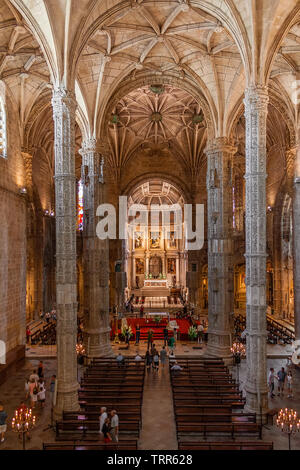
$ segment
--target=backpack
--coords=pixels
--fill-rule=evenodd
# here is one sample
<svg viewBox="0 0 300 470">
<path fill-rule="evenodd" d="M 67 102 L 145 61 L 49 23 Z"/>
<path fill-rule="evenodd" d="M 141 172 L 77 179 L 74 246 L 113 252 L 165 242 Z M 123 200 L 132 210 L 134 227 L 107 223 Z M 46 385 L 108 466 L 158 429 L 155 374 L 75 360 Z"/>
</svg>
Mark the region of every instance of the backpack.
<svg viewBox="0 0 300 470">
<path fill-rule="evenodd" d="M 38 390 L 36 386 L 33 390 L 33 394 L 36 395 L 38 394 Z"/>
</svg>

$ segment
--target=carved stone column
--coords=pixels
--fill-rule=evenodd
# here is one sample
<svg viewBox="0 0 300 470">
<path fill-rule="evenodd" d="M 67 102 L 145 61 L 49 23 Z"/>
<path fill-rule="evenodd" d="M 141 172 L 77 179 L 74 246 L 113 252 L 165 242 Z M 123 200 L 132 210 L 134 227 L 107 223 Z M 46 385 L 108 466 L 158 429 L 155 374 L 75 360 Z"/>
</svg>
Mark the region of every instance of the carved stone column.
<svg viewBox="0 0 300 470">
<path fill-rule="evenodd" d="M 232 157 L 237 150 L 229 144 L 226 138 L 218 138 L 213 141 L 209 142 L 206 150 L 207 158 L 208 223 L 208 344 L 207 353 L 211 355 L 227 358 L 231 356 L 230 350 L 231 344 L 230 316 L 234 309 L 234 285 L 232 257 L 233 251 L 233 242 L 232 238 L 233 224 L 232 179 Z"/>
<path fill-rule="evenodd" d="M 247 351 L 247 377 L 245 386 L 247 410 L 264 415 L 268 407 L 267 389 L 266 350 L 266 257 L 266 166 L 266 124 L 268 108 L 268 96 L 267 89 L 263 87 L 254 87 L 246 89 L 245 96 L 246 140 L 246 252 L 246 299 L 247 325 L 246 329 Z"/>
<path fill-rule="evenodd" d="M 76 190 L 75 167 L 75 113 L 76 107 L 75 94 L 63 88 L 56 88 L 53 93 L 52 103 L 54 120 L 55 167 L 56 221 L 56 292 L 57 314 L 57 378 L 58 382 L 55 412 L 55 419 L 61 417 L 63 411 L 76 411 L 80 408 L 78 402 L 77 363 L 76 347 L 77 337 L 77 302 L 76 259 Z"/>
<path fill-rule="evenodd" d="M 293 198 L 293 270 L 294 292 L 294 311 L 295 333 L 295 339 L 298 340 L 300 339 L 300 226 L 299 222 L 300 218 L 300 145 L 298 145 L 295 163 L 294 183 Z"/>
<path fill-rule="evenodd" d="M 104 161 L 97 149 L 96 142 L 93 138 L 88 141 L 85 141 L 81 150 L 82 160 L 82 172 L 84 208 L 84 225 L 83 234 L 84 238 L 83 253 L 84 277 L 85 333 L 84 331 L 86 353 L 89 358 L 113 355 L 110 340 L 109 311 L 109 240 L 100 240 L 96 234 L 96 214 L 97 208 L 100 204 L 105 202 L 104 192 L 105 188 L 103 176 L 103 165 Z"/>
</svg>

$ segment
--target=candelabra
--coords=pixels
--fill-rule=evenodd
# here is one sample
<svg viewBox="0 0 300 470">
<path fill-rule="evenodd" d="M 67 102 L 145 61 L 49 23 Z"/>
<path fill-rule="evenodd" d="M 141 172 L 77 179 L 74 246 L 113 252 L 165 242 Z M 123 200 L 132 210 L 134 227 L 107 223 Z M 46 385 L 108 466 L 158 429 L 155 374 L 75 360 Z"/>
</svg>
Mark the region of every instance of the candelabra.
<svg viewBox="0 0 300 470">
<path fill-rule="evenodd" d="M 286 408 L 283 410 L 282 408 L 278 414 L 276 422 L 278 428 L 280 428 L 282 432 L 286 433 L 288 436 L 288 440 L 289 450 L 291 450 L 291 435 L 294 433 L 299 432 L 300 428 L 300 420 L 298 416 L 297 412 L 292 409 L 288 409 Z"/>
<path fill-rule="evenodd" d="M 243 343 L 233 343 L 232 347 L 231 348 L 231 352 L 233 356 L 233 361 L 236 366 L 236 378 L 238 386 L 239 386 L 239 368 L 241 360 L 241 356 L 243 356 L 246 354 L 246 350 L 245 347 Z"/>
<path fill-rule="evenodd" d="M 25 407 L 15 410 L 15 414 L 13 419 L 12 420 L 12 430 L 20 435 L 22 435 L 23 449 L 24 451 L 25 449 L 25 435 L 29 433 L 29 432 L 35 425 L 36 420 L 35 416 L 32 415 L 32 410 L 26 407 Z"/>
</svg>

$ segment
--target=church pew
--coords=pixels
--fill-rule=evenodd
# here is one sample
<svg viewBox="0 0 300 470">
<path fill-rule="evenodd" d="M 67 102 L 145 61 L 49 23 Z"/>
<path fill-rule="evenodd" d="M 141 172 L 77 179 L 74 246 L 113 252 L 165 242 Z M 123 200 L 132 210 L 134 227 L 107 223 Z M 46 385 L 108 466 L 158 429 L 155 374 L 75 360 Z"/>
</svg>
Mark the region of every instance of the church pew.
<svg viewBox="0 0 300 470">
<path fill-rule="evenodd" d="M 210 413 L 206 414 L 198 413 L 186 413 L 184 414 L 175 412 L 175 418 L 178 423 L 187 423 L 185 424 L 194 423 L 235 423 L 240 424 L 249 422 L 252 423 L 256 423 L 256 415 L 250 413 L 244 414 L 246 413 L 228 413 L 222 414 L 220 413 L 216 415 Z"/>
<path fill-rule="evenodd" d="M 219 441 L 215 442 L 205 442 L 183 441 L 180 440 L 178 444 L 178 450 L 193 450 L 197 451 L 208 450 L 216 451 L 233 450 L 257 450 L 255 451 L 264 450 L 273 450 L 273 442 L 248 441 L 244 441 L 240 442 L 236 441 L 227 441 L 223 442 Z"/>
<path fill-rule="evenodd" d="M 91 420 L 87 419 L 83 420 L 77 420 L 74 420 L 56 421 L 56 437 L 58 438 L 62 436 L 66 440 L 66 434 L 70 434 L 73 438 L 75 434 L 84 435 L 91 433 L 99 433 L 99 419 L 95 420 Z M 119 434 L 129 434 L 133 436 L 139 436 L 139 432 L 140 426 L 139 420 L 134 421 L 130 420 L 120 420 L 119 427 Z"/>
<path fill-rule="evenodd" d="M 254 435 L 259 438 L 261 438 L 261 426 L 256 423 L 247 422 L 243 423 L 227 423 L 218 422 L 214 423 L 176 423 L 177 436 L 190 435 L 201 435 L 205 438 L 208 434 L 215 434 L 220 435 L 220 433 L 230 435 L 233 439 L 235 436 L 246 435 Z"/>
<path fill-rule="evenodd" d="M 137 439 L 123 440 L 120 439 L 119 442 L 115 443 L 111 442 L 106 444 L 102 441 L 93 442 L 85 441 L 78 441 L 47 443 L 43 443 L 43 450 L 73 450 L 71 451 L 78 450 L 137 450 Z"/>
<path fill-rule="evenodd" d="M 64 412 L 63 415 L 63 421 L 74 420 L 86 420 L 84 419 L 93 420 L 99 420 L 100 411 L 92 410 L 87 410 L 81 413 L 76 412 Z M 129 421 L 136 421 L 140 420 L 140 411 L 134 411 L 130 410 L 129 414 L 127 410 L 120 410 L 118 407 L 118 414 L 120 421 L 124 420 Z M 108 415 L 111 410 L 112 409 L 108 409 Z"/>
</svg>

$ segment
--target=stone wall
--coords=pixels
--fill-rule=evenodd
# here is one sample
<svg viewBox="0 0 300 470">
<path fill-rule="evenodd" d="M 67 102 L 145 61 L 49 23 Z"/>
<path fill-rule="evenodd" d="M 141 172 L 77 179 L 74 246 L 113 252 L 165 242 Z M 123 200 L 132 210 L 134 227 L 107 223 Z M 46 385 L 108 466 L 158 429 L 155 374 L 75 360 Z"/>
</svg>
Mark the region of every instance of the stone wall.
<svg viewBox="0 0 300 470">
<path fill-rule="evenodd" d="M 5 341 L 7 352 L 17 346 L 25 343 L 26 275 L 26 196 L 20 195 L 19 191 L 25 184 L 25 176 L 23 162 L 20 150 L 20 139 L 17 124 L 17 120 L 12 118 L 16 113 L 8 99 L 6 99 L 7 113 L 7 131 L 8 145 L 7 158 L 0 158 L 0 206 L 1 224 L 0 259 L 0 291 L 1 295 L 0 310 L 0 339 Z"/>
</svg>

